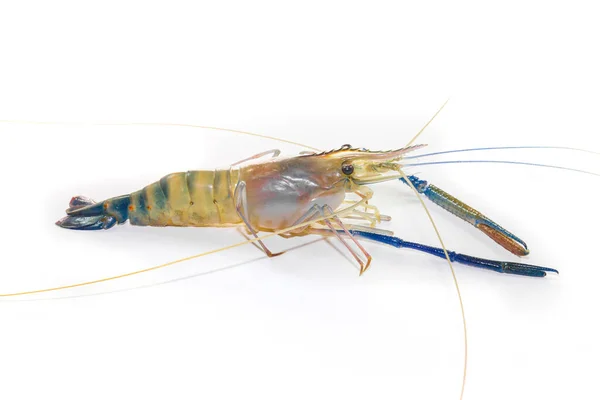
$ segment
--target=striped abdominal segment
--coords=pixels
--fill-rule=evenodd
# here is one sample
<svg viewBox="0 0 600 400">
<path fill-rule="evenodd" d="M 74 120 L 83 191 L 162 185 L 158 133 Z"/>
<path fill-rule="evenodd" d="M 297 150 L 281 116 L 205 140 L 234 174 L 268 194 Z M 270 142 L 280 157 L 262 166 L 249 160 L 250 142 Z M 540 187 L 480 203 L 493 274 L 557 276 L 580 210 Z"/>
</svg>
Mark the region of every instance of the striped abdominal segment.
<svg viewBox="0 0 600 400">
<path fill-rule="evenodd" d="M 228 178 L 229 170 L 214 170 L 212 171 L 190 171 L 170 174 L 130 195 L 131 200 L 128 209 L 129 218 L 132 225 L 167 226 L 218 226 L 236 224 L 241 222 L 237 214 L 229 185 L 230 180 Z M 237 172 L 232 170 L 232 183 L 237 177 Z"/>
</svg>

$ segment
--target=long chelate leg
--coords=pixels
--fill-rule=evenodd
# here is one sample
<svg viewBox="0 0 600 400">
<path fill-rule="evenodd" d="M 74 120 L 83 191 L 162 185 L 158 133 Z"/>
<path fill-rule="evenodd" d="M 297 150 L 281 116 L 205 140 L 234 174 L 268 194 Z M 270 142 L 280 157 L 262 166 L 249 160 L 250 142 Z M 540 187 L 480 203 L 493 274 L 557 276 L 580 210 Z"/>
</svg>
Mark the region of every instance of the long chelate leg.
<svg viewBox="0 0 600 400">
<path fill-rule="evenodd" d="M 450 261 L 479 268 L 489 269 L 501 273 L 511 274 L 535 277 L 545 277 L 547 272 L 559 273 L 556 269 L 520 263 L 516 263 L 507 261 L 499 261 L 480 258 L 467 255 L 448 250 L 447 251 Z M 397 237 L 355 229 L 348 230 L 354 237 L 366 239 L 398 248 L 409 248 L 442 258 L 446 258 L 443 249 L 414 242 L 406 241 Z M 337 231 L 341 234 L 343 231 Z"/>
<path fill-rule="evenodd" d="M 518 237 L 502 227 L 480 212 L 461 201 L 439 188 L 413 175 L 407 177 L 417 191 L 425 196 L 434 203 L 463 220 L 474 226 L 485 234 L 505 249 L 518 256 L 526 256 L 529 252 L 526 243 Z M 399 179 L 408 185 L 404 178 Z"/>
</svg>

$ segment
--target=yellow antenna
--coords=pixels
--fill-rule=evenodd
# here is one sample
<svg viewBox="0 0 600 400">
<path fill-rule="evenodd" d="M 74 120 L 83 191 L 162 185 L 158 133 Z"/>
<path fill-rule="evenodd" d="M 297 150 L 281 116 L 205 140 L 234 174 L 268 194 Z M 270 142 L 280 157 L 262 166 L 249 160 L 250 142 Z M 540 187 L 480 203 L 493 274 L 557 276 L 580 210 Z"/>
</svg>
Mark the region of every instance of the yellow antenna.
<svg viewBox="0 0 600 400">
<path fill-rule="evenodd" d="M 460 395 L 460 400 L 463 399 L 466 381 L 468 356 L 468 341 L 466 317 L 460 288 L 456 274 L 440 233 L 428 208 L 419 193 L 403 171 L 400 168 L 398 171 L 404 180 L 409 185 L 421 204 L 428 218 L 431 223 L 440 244 L 444 252 L 445 257 L 451 272 L 458 298 L 460 307 L 463 326 L 464 350 L 463 372 L 463 376 Z M 449 97 L 431 118 L 411 140 L 407 143 L 406 147 L 412 145 L 415 141 L 437 116 L 447 104 L 449 100 Z"/>
<path fill-rule="evenodd" d="M 121 123 L 88 123 L 66 122 L 40 121 L 10 120 L 0 120 L 0 123 L 29 124 L 36 125 L 59 125 L 106 126 L 164 126 L 181 127 L 206 129 L 229 132 L 242 134 L 257 137 L 268 139 L 307 148 L 316 151 L 320 151 L 319 149 L 292 141 L 271 136 L 255 133 L 239 130 L 208 126 L 189 124 L 165 123 L 145 123 L 141 122 Z"/>
<path fill-rule="evenodd" d="M 456 274 L 443 241 L 440 233 L 427 207 L 419 193 L 403 171 L 399 169 L 399 172 L 403 178 L 409 185 L 417 197 L 422 206 L 425 211 L 428 218 L 432 225 L 439 242 L 444 252 L 445 257 L 450 269 L 457 294 L 460 306 L 463 326 L 464 348 L 463 379 L 462 381 L 460 399 L 462 400 L 464 393 L 467 371 L 468 350 L 467 327 L 463 301 L 459 285 Z"/>
<path fill-rule="evenodd" d="M 405 147 L 407 147 L 411 146 L 422 133 L 430 124 L 437 116 L 439 114 L 449 101 L 449 97 L 431 118 L 421 129 L 406 145 Z"/>
</svg>

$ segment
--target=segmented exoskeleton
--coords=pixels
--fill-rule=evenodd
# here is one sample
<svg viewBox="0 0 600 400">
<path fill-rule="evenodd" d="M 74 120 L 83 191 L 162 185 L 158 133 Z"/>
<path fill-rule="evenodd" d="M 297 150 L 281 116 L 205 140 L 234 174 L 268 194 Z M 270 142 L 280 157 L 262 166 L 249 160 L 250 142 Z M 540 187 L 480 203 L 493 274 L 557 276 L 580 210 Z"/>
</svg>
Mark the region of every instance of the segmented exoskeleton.
<svg viewBox="0 0 600 400">
<path fill-rule="evenodd" d="M 270 150 L 233 164 L 227 169 L 180 172 L 168 175 L 136 192 L 96 203 L 89 199 L 79 196 L 72 198 L 66 216 L 56 224 L 64 228 L 86 230 L 108 229 L 129 220 L 132 225 L 153 226 L 192 226 L 201 227 L 244 226 L 268 256 L 280 254 L 271 252 L 257 235 L 260 230 L 272 232 L 288 229 L 286 237 L 313 234 L 336 236 L 348 249 L 360 265 L 361 275 L 371 264 L 371 256 L 356 239 L 363 238 L 398 247 L 408 247 L 441 257 L 447 258 L 443 249 L 405 241 L 392 236 L 392 232 L 376 228 L 377 223 L 391 218 L 380 214 L 377 208 L 368 204 L 374 192 L 366 185 L 399 179 L 441 207 L 473 225 L 512 253 L 521 256 L 528 254 L 526 243 L 476 210 L 442 190 L 414 176 L 407 176 L 401 171 L 403 155 L 423 146 L 419 145 L 388 151 L 372 151 L 345 145 L 338 149 L 319 153 L 305 153 L 292 157 L 280 157 L 280 150 Z M 482 259 L 449 251 L 448 256 L 451 261 L 507 273 L 542 277 L 554 269 L 523 264 Z M 353 193 L 363 200 L 340 212 L 347 195 Z M 268 161 L 259 160 L 270 155 Z M 359 224 L 349 224 L 350 219 Z"/>
</svg>

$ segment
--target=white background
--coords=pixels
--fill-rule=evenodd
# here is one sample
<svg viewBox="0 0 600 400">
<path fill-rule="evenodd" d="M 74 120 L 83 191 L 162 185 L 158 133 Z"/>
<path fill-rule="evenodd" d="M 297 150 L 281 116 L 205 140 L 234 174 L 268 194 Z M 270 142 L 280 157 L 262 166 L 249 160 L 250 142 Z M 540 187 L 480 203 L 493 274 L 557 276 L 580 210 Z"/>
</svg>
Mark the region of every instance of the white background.
<svg viewBox="0 0 600 400">
<path fill-rule="evenodd" d="M 0 6 L 0 120 L 71 122 L 53 125 L 1 122 L 0 167 L 2 171 L 0 294 L 81 282 L 141 269 L 241 241 L 236 230 L 120 227 L 101 232 L 71 232 L 54 226 L 72 195 L 83 194 L 99 200 L 135 190 L 169 172 L 222 166 L 275 146 L 293 154 L 301 148 L 232 133 L 180 127 L 90 125 L 95 122 L 158 122 L 199 124 L 258 132 L 328 149 L 347 143 L 374 149 L 403 147 L 449 96 L 450 103 L 419 139 L 433 150 L 500 145 L 561 145 L 600 151 L 598 25 L 592 2 L 412 2 L 218 2 L 19 2 Z M 456 294 L 446 262 L 410 251 L 366 243 L 374 259 L 372 269 L 359 279 L 357 267 L 336 242 L 317 241 L 270 260 L 249 245 L 149 273 L 104 284 L 34 296 L 0 298 L 0 398 L 144 399 L 459 399 L 462 374 L 462 327 Z M 600 177 L 554 170 L 501 165 L 462 165 L 409 169 L 474 206 L 526 240 L 532 251 L 526 262 L 559 268 L 561 275 L 535 279 L 455 266 L 464 297 L 469 334 L 469 359 L 465 399 L 599 399 L 600 352 L 598 315 L 600 271 L 598 245 Z M 395 219 L 386 225 L 401 237 L 436 245 L 436 239 L 416 198 L 398 182 L 375 186 L 374 204 Z M 473 228 L 432 205 L 432 212 L 448 248 L 482 257 L 517 260 Z M 465 153 L 462 159 L 508 159 L 566 165 L 600 172 L 600 156 L 572 151 L 522 151 Z M 267 240 L 273 250 L 297 247 L 319 238 Z"/>
</svg>

